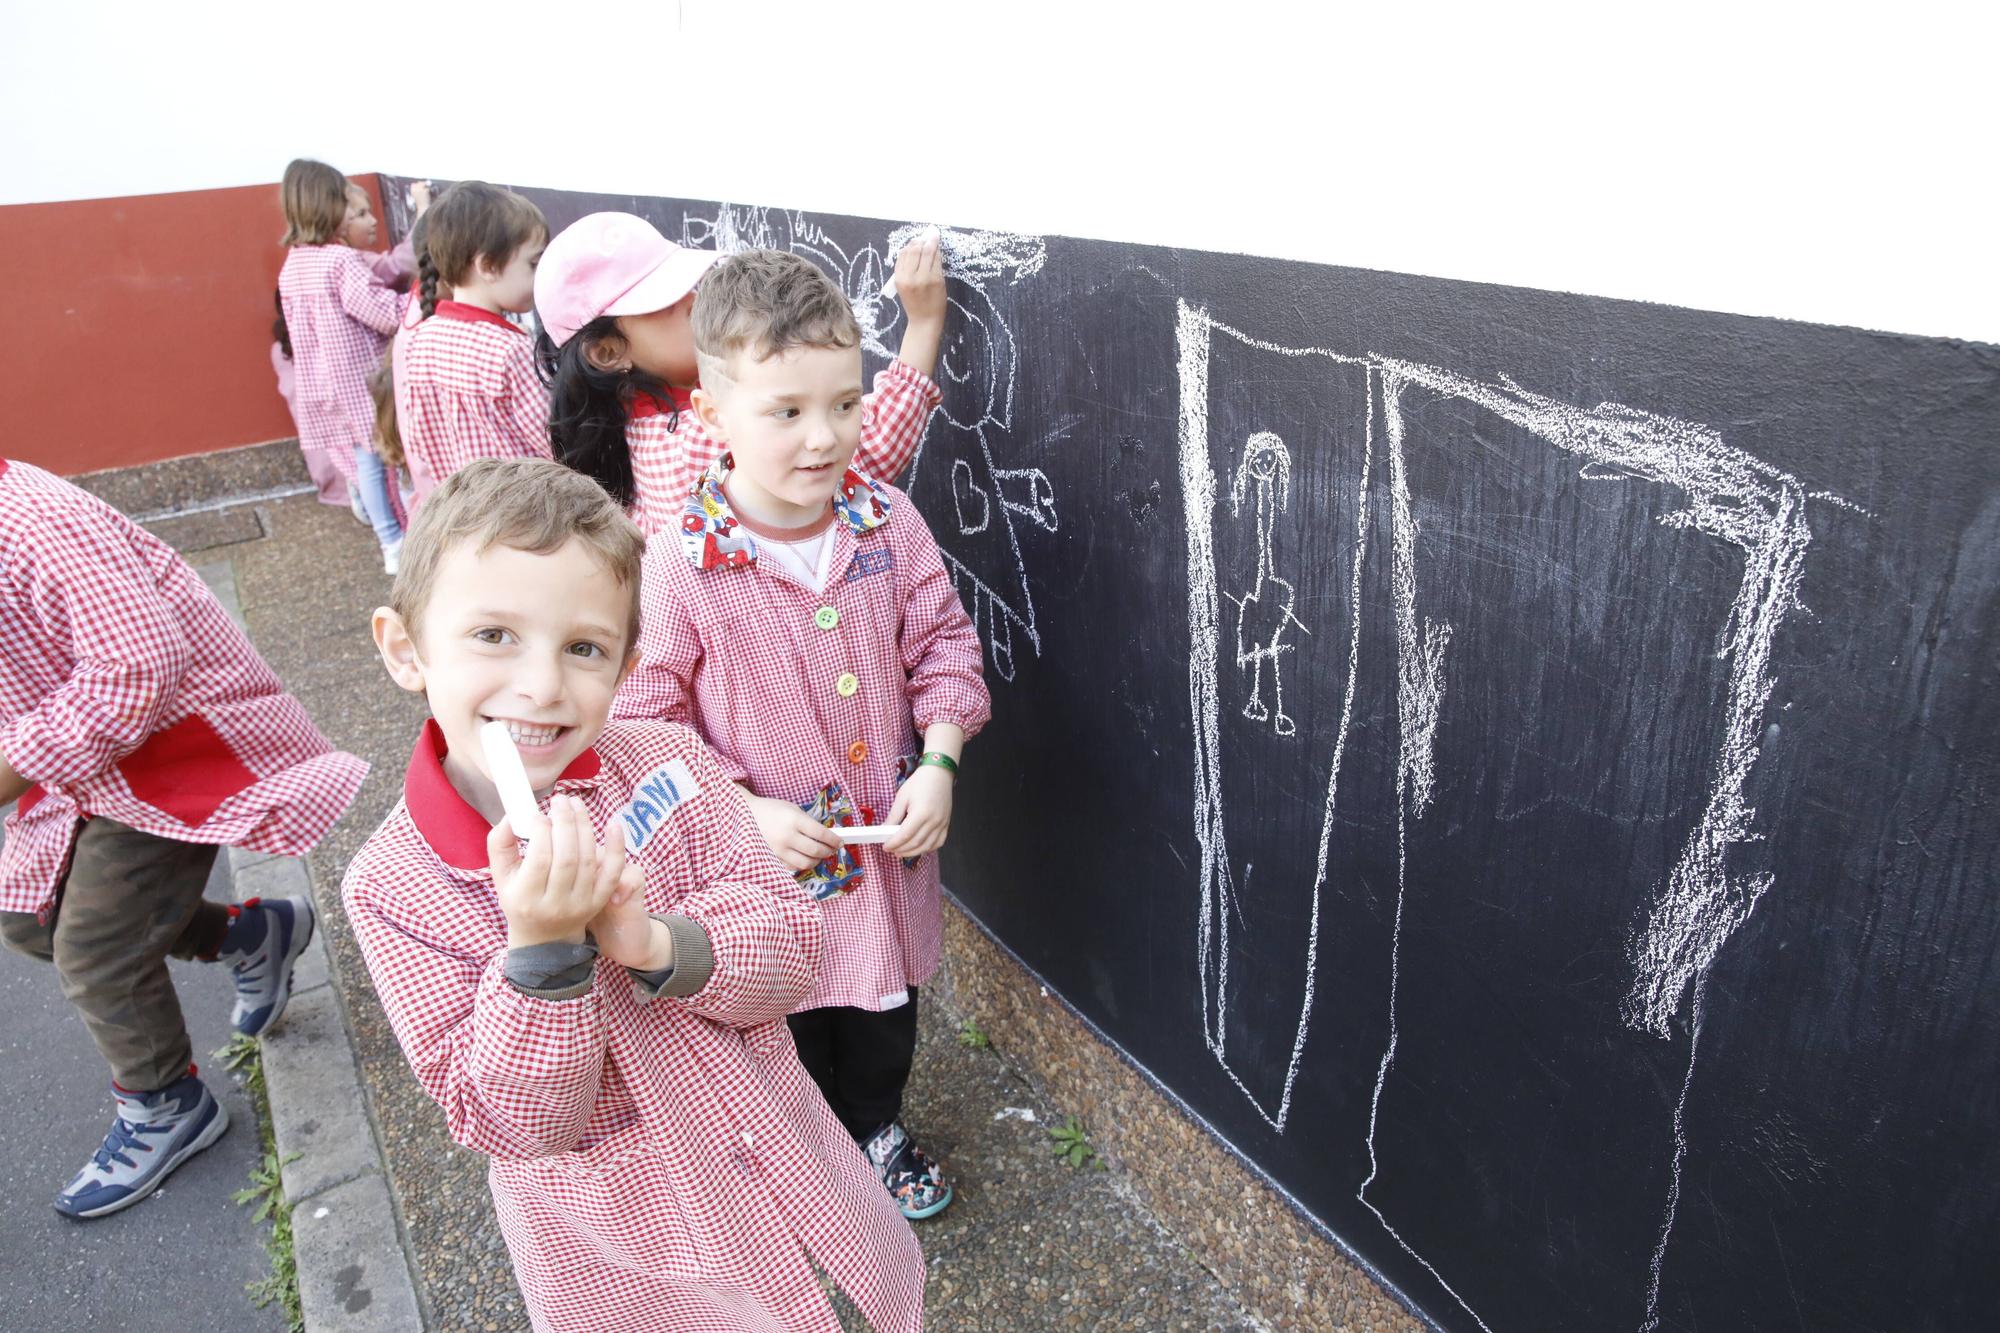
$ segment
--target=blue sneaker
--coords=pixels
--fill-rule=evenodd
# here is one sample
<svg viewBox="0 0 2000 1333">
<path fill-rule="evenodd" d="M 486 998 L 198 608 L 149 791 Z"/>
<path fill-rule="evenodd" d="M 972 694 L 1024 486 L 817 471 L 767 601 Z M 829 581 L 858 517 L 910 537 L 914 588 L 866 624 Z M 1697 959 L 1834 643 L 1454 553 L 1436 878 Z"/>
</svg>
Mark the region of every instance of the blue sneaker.
<svg viewBox="0 0 2000 1333">
<path fill-rule="evenodd" d="M 939 1166 L 917 1146 L 900 1124 L 891 1121 L 862 1145 L 865 1154 L 906 1219 L 918 1220 L 934 1216 L 948 1206 L 953 1197 L 952 1187 L 944 1181 Z"/>
<path fill-rule="evenodd" d="M 73 1218 L 86 1219 L 106 1215 L 136 1204 L 154 1192 L 179 1165 L 220 1138 L 228 1126 L 227 1112 L 200 1081 L 191 1066 L 188 1075 L 160 1091 L 141 1093 L 114 1087 L 118 1115 L 104 1141 L 91 1160 L 54 1201 L 55 1210 Z"/>
<path fill-rule="evenodd" d="M 294 964 L 310 942 L 315 928 L 315 912 L 308 898 L 298 897 L 279 899 L 252 898 L 243 902 L 217 958 L 230 964 L 237 993 L 231 1020 L 236 1033 L 259 1038 L 279 1020 L 289 999 Z"/>
</svg>

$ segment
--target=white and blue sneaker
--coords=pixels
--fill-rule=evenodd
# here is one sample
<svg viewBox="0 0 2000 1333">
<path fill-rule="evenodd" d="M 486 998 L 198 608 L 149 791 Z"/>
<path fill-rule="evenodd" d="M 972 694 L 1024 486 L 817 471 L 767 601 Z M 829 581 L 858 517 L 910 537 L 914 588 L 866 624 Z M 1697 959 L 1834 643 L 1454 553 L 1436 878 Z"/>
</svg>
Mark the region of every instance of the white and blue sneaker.
<svg viewBox="0 0 2000 1333">
<path fill-rule="evenodd" d="M 56 1210 L 75 1219 L 95 1218 L 127 1208 L 152 1194 L 179 1165 L 220 1138 L 229 1125 L 226 1110 L 199 1080 L 192 1065 L 187 1076 L 156 1092 L 132 1092 L 113 1085 L 118 1113 L 108 1134 L 92 1159 L 54 1200 Z"/>
<path fill-rule="evenodd" d="M 281 1017 L 289 998 L 294 965 L 311 940 L 315 926 L 315 912 L 308 898 L 295 897 L 279 899 L 252 898 L 243 902 L 224 939 L 217 959 L 230 964 L 237 993 L 231 1020 L 236 1033 L 259 1038 Z"/>
</svg>

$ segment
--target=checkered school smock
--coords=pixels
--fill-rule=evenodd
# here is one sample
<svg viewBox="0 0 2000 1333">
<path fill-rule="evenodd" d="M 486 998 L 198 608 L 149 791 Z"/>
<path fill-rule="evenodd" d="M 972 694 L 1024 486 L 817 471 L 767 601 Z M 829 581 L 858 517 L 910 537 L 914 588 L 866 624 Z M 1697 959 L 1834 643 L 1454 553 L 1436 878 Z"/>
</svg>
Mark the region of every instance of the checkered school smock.
<svg viewBox="0 0 2000 1333">
<path fill-rule="evenodd" d="M 33 465 L 0 459 L 0 754 L 35 785 L 18 801 L 0 844 L 0 911 L 32 912 L 48 919 L 80 818 L 104 816 L 162 838 L 296 856 L 309 850 L 346 809 L 367 771 L 363 761 L 332 748 L 194 572 L 171 548 L 95 497 Z"/>
<path fill-rule="evenodd" d="M 676 390 L 669 404 L 642 395 L 632 406 L 625 437 L 633 474 L 634 497 L 628 512 L 647 537 L 661 529 L 677 529 L 688 494 L 723 451 L 689 406 L 685 392 Z M 930 415 L 941 400 L 940 387 L 929 377 L 898 358 L 875 376 L 873 392 L 864 396 L 862 432 L 852 465 L 868 474 L 893 480 L 908 465 L 921 443 Z"/>
<path fill-rule="evenodd" d="M 404 299 L 380 280 L 365 255 L 341 244 L 295 246 L 289 251 L 280 275 L 279 291 L 293 354 L 295 385 L 293 405 L 302 450 L 323 452 L 351 488 L 357 483 L 353 449 L 368 445 L 373 437 L 374 405 L 366 382 L 381 363 L 388 340 L 399 327 Z"/>
<path fill-rule="evenodd" d="M 440 301 L 431 318 L 422 320 L 410 334 L 397 371 L 396 394 L 403 443 L 419 506 L 433 488 L 472 460 L 485 457 L 551 457 L 549 393 L 536 372 L 531 339 L 523 330 L 496 313 L 454 301 Z"/>
<path fill-rule="evenodd" d="M 838 493 L 827 585 L 816 594 L 775 564 L 757 560 L 755 539 L 735 518 L 723 489 L 731 464 L 725 455 L 686 502 L 680 526 L 650 538 L 643 566 L 640 661 L 618 691 L 615 716 L 664 718 L 693 725 L 715 750 L 727 775 L 761 796 L 793 802 L 817 815 L 844 808 L 849 824 L 886 820 L 899 782 L 912 770 L 923 730 L 936 722 L 956 723 L 971 739 L 990 717 L 990 697 L 981 677 L 981 646 L 924 520 L 901 491 L 849 469 Z M 878 1011 L 899 1005 L 908 987 L 925 983 L 940 963 L 942 926 L 937 854 L 925 854 L 909 866 L 875 844 L 850 849 L 860 875 L 840 881 L 825 904 L 827 943 L 818 978 L 799 1009 L 839 1005 Z"/>
<path fill-rule="evenodd" d="M 410 761 L 403 799 L 349 866 L 343 895 L 376 991 L 418 1080 L 443 1109 L 452 1140 L 490 1157 L 489 1186 L 534 1328 L 596 1333 L 761 1329 L 834 1333 L 839 1326 L 807 1259 L 827 1271 L 880 1331 L 920 1329 L 925 1266 L 914 1234 L 798 1062 L 784 1015 L 807 989 L 821 947 L 820 911 L 771 855 L 740 795 L 692 731 L 659 723 L 612 723 L 553 786 L 585 801 L 601 841 L 623 825 L 636 843 L 650 912 L 690 918 L 708 937 L 713 970 L 692 995 L 653 991 L 623 968 L 599 958 L 588 990 L 560 1000 L 518 989 L 504 976 L 507 930 L 485 858 L 486 822 L 455 793 L 442 769 L 443 734 L 429 722 Z"/>
</svg>

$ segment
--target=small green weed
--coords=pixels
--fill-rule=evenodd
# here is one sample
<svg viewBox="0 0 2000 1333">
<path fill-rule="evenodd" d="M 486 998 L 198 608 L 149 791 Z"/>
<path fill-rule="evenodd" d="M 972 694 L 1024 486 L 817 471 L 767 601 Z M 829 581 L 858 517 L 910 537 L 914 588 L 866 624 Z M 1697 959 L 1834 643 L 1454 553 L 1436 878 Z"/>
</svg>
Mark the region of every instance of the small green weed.
<svg viewBox="0 0 2000 1333">
<path fill-rule="evenodd" d="M 258 1040 L 238 1034 L 214 1055 L 224 1068 L 240 1076 L 255 1105 L 263 1157 L 251 1171 L 249 1186 L 232 1195 L 238 1206 L 254 1206 L 252 1220 L 272 1226 L 264 1246 L 271 1263 L 271 1274 L 246 1284 L 247 1293 L 257 1308 L 280 1305 L 286 1317 L 287 1333 L 304 1333 L 305 1326 L 298 1284 L 291 1223 L 291 1210 L 284 1198 L 281 1168 L 298 1154 L 282 1159 L 277 1156 Z"/>
<path fill-rule="evenodd" d="M 1073 1168 L 1092 1167 L 1101 1170 L 1106 1169 L 1106 1164 L 1089 1142 L 1084 1126 L 1074 1115 L 1065 1117 L 1064 1124 L 1047 1129 L 1047 1133 L 1054 1142 L 1053 1154 Z"/>
<path fill-rule="evenodd" d="M 986 1049 L 991 1045 L 990 1040 L 973 1019 L 967 1018 L 961 1022 L 958 1029 L 957 1038 L 960 1045 L 969 1049 Z"/>
</svg>

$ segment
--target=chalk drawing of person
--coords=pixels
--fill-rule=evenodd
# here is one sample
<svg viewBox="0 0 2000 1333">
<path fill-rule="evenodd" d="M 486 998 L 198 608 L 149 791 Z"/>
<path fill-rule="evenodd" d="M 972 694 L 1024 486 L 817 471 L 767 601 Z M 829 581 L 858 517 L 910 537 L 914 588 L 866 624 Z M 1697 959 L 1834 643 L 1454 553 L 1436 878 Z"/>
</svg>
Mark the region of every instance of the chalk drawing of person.
<svg viewBox="0 0 2000 1333">
<path fill-rule="evenodd" d="M 1267 663 L 1276 711 L 1273 729 L 1278 736 L 1294 736 L 1297 722 L 1284 712 L 1282 655 L 1296 649 L 1282 641 L 1288 626 L 1310 633 L 1294 613 L 1295 585 L 1273 573 L 1272 526 L 1275 513 L 1285 509 L 1289 501 L 1291 457 L 1282 439 L 1269 431 L 1251 435 L 1231 488 L 1233 511 L 1240 517 L 1246 490 L 1255 486 L 1256 578 L 1247 593 L 1229 598 L 1238 608 L 1236 664 L 1251 674 L 1250 692 L 1242 716 L 1261 723 L 1274 717 L 1262 694 Z"/>
</svg>

